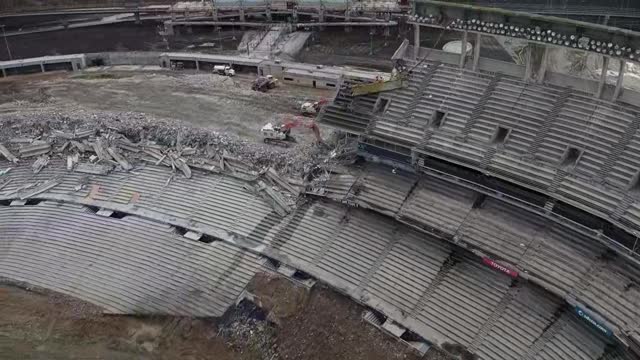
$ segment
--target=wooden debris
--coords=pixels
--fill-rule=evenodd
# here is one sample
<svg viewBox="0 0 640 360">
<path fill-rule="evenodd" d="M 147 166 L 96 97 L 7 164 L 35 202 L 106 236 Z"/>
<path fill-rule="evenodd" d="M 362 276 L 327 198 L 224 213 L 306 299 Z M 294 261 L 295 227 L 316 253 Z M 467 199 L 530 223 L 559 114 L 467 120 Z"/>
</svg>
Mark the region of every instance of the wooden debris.
<svg viewBox="0 0 640 360">
<path fill-rule="evenodd" d="M 32 165 L 32 169 L 35 175 L 36 174 L 37 174 L 48 164 L 49 160 L 49 156 L 45 155 L 41 155 Z"/>
<path fill-rule="evenodd" d="M 123 157 L 118 153 L 116 149 L 110 147 L 106 149 L 108 152 L 122 168 L 123 170 L 128 171 L 134 168 L 133 167 L 124 157 Z"/>
<path fill-rule="evenodd" d="M 1 154 L 8 160 L 14 163 L 16 163 L 18 162 L 18 158 L 11 153 L 4 145 L 0 144 L 0 154 Z"/>
</svg>

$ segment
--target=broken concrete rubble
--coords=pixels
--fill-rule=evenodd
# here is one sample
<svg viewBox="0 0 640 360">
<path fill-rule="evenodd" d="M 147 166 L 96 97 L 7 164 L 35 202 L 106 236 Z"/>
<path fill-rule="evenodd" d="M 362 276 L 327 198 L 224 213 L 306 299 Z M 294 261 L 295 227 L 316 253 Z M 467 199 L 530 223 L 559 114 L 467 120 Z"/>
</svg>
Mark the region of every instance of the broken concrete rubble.
<svg viewBox="0 0 640 360">
<path fill-rule="evenodd" d="M 108 152 L 101 138 L 99 138 L 93 143 L 91 143 L 93 149 L 100 160 L 105 162 L 109 162 L 113 160 L 111 156 Z"/>
<path fill-rule="evenodd" d="M 4 145 L 0 144 L 0 154 L 1 154 L 8 160 L 14 163 L 16 163 L 18 162 L 18 158 L 13 155 Z"/>
<path fill-rule="evenodd" d="M 107 151 L 112 158 L 118 163 L 123 170 L 128 171 L 134 168 L 133 167 L 124 157 L 122 157 L 115 148 L 110 147 L 106 149 L 108 150 Z"/>
<path fill-rule="evenodd" d="M 61 180 L 58 178 L 54 178 L 40 184 L 30 188 L 25 191 L 18 191 L 18 197 L 22 200 L 29 198 L 49 190 L 60 184 Z"/>
<path fill-rule="evenodd" d="M 99 175 L 105 175 L 109 173 L 113 168 L 113 166 L 109 164 L 95 164 L 85 163 L 81 163 L 76 166 L 74 171 L 80 173 L 92 174 Z"/>
<path fill-rule="evenodd" d="M 35 175 L 36 174 L 37 174 L 48 164 L 49 160 L 49 156 L 47 155 L 41 155 L 32 165 L 32 169 Z"/>
<path fill-rule="evenodd" d="M 38 142 L 34 141 L 31 145 L 24 146 L 19 149 L 19 153 L 21 158 L 25 158 L 30 157 L 42 155 L 48 153 L 51 149 L 51 144 L 46 142 Z"/>
</svg>

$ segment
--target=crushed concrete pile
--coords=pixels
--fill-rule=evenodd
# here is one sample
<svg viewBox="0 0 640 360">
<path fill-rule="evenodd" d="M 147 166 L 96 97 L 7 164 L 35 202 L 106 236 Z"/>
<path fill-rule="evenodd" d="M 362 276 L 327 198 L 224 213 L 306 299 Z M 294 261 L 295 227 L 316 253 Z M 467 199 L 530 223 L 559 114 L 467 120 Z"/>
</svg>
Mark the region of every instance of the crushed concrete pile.
<svg viewBox="0 0 640 360">
<path fill-rule="evenodd" d="M 122 172 L 134 171 L 149 164 L 171 168 L 174 174 L 168 179 L 167 184 L 176 176 L 191 178 L 193 169 L 216 174 L 222 173 L 247 181 L 246 190 L 262 198 L 283 217 L 294 209 L 309 180 L 321 173 L 326 173 L 326 169 L 352 155 L 353 151 L 345 150 L 343 143 L 332 141 L 334 145 L 320 144 L 296 145 L 292 148 L 283 149 L 244 141 L 236 137 L 201 128 L 196 128 L 179 121 L 158 120 L 143 114 L 130 112 L 122 113 L 80 111 L 67 113 L 58 111 L 44 110 L 39 112 L 0 115 L 0 157 L 14 163 L 29 162 L 34 173 L 38 173 L 51 163 L 60 164 L 65 162 L 67 171 L 91 175 L 105 175 L 113 171 Z M 61 179 L 50 179 L 32 188 L 24 189 L 18 194 L 20 199 L 26 199 L 59 185 Z M 9 167 L 0 170 L 0 175 L 10 171 Z M 7 184 L 0 181 L 0 189 Z"/>
</svg>

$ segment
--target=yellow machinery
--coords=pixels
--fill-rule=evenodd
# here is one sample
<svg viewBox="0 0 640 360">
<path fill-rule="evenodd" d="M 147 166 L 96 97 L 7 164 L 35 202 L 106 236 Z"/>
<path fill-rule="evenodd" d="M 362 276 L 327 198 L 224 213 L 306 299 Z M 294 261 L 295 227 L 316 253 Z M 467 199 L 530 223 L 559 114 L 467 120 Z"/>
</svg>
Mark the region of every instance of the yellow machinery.
<svg viewBox="0 0 640 360">
<path fill-rule="evenodd" d="M 351 96 L 357 96 L 376 93 L 402 88 L 408 86 L 408 78 L 407 74 L 402 72 L 397 73 L 392 75 L 392 77 L 388 80 L 379 79 L 374 82 L 354 85 L 351 86 Z"/>
</svg>

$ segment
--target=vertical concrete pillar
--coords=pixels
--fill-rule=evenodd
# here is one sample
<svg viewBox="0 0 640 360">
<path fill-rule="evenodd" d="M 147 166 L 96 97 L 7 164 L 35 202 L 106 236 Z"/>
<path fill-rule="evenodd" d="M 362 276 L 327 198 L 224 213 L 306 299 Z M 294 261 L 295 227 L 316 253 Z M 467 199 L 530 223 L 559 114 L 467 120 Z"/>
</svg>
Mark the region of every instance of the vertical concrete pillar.
<svg viewBox="0 0 640 360">
<path fill-rule="evenodd" d="M 43 63 L 40 63 L 41 72 L 45 73 L 45 68 Z M 72 60 L 71 64 L 72 63 L 73 70 L 76 71 L 75 64 Z"/>
<path fill-rule="evenodd" d="M 140 24 L 141 23 L 140 14 L 140 13 L 141 12 L 137 11 L 133 14 L 135 14 L 135 22 L 136 24 Z"/>
<path fill-rule="evenodd" d="M 351 20 L 350 17 L 350 11 L 348 8 L 345 12 L 345 22 L 349 22 Z M 349 26 L 345 26 L 345 32 L 351 32 L 351 27 Z"/>
<path fill-rule="evenodd" d="M 199 61 L 197 60 L 195 60 L 196 70 L 200 71 L 198 70 L 200 70 Z"/>
<path fill-rule="evenodd" d="M 239 15 L 240 19 L 241 22 L 245 22 L 246 20 L 245 11 L 244 7 L 241 7 L 239 11 Z"/>
<path fill-rule="evenodd" d="M 165 35 L 172 36 L 174 35 L 174 29 L 173 24 L 169 23 L 165 23 L 165 29 L 164 31 Z"/>
<path fill-rule="evenodd" d="M 71 61 L 72 69 L 74 71 L 78 71 L 78 65 L 75 61 Z M 43 68 L 43 73 L 44 71 L 44 66 Z"/>
<path fill-rule="evenodd" d="M 605 85 L 607 76 L 609 61 L 609 57 L 602 55 L 603 61 L 602 72 L 600 77 L 596 94 L 595 93 L 596 98 L 600 99 Z"/>
<path fill-rule="evenodd" d="M 414 25 L 414 48 L 413 59 L 417 59 L 419 55 L 420 43 L 420 27 L 417 23 L 415 24 Z"/>
<path fill-rule="evenodd" d="M 475 46 L 474 50 L 473 61 L 473 71 L 477 71 L 479 62 L 481 46 L 481 36 L 483 36 L 479 33 L 477 33 L 476 36 Z"/>
<path fill-rule="evenodd" d="M 545 80 L 546 73 L 548 64 L 548 53 L 549 51 L 547 46 L 545 46 L 541 64 L 540 68 L 538 72 L 538 82 L 542 84 Z"/>
<path fill-rule="evenodd" d="M 294 6 L 292 10 L 292 20 L 294 24 L 298 22 L 298 10 L 297 6 Z"/>
<path fill-rule="evenodd" d="M 272 6 L 268 5 L 266 7 L 266 15 L 267 21 L 271 22 L 272 20 L 271 7 Z"/>
<path fill-rule="evenodd" d="M 212 10 L 212 17 L 214 22 L 217 22 L 218 20 L 218 9 L 214 6 Z"/>
<path fill-rule="evenodd" d="M 615 90 L 613 96 L 612 101 L 616 102 L 618 98 L 622 89 L 623 82 L 624 78 L 624 74 L 626 69 L 626 61 L 621 59 L 619 61 L 620 63 L 618 75 Z"/>
<path fill-rule="evenodd" d="M 525 68 L 524 81 L 527 82 L 531 80 L 532 66 L 532 53 L 531 44 L 528 44 L 525 49 Z"/>
<path fill-rule="evenodd" d="M 2 70 L 2 77 L 7 77 L 7 76 L 5 68 L 0 69 Z"/>
<path fill-rule="evenodd" d="M 467 49 L 468 33 L 469 32 L 465 31 L 463 33 L 461 47 L 461 52 L 459 62 L 459 66 L 460 68 L 464 68 L 466 57 Z"/>
</svg>

